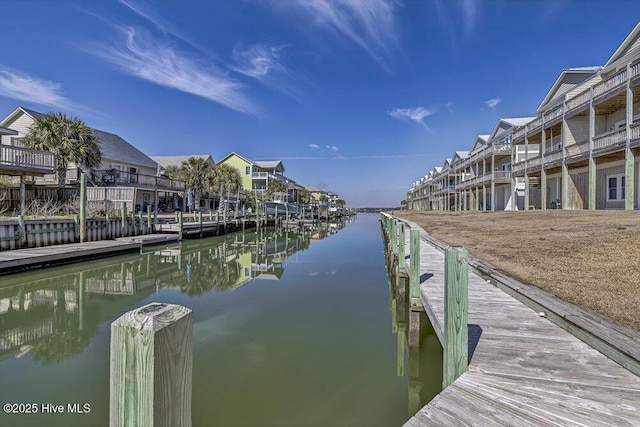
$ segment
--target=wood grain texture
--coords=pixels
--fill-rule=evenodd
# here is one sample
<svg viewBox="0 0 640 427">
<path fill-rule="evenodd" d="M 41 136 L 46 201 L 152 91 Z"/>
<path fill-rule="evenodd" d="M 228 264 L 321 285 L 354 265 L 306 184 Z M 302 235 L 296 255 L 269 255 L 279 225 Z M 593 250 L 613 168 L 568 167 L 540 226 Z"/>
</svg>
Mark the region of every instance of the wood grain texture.
<svg viewBox="0 0 640 427">
<path fill-rule="evenodd" d="M 445 251 L 444 268 L 445 281 L 444 292 L 444 323 L 445 337 L 443 367 L 443 389 L 455 381 L 467 368 L 468 350 L 469 346 L 468 333 L 468 265 L 467 261 L 468 255 L 466 250 L 462 248 L 450 248 Z"/>
<path fill-rule="evenodd" d="M 608 333 L 617 337 L 608 339 L 618 344 L 620 353 L 634 353 L 639 342 L 636 333 L 609 321 L 599 323 L 599 316 L 565 303 L 537 288 L 521 284 L 497 272 L 495 276 L 487 277 L 473 273 L 485 265 L 470 259 L 469 264 L 475 263 L 468 276 L 468 326 L 475 328 L 475 346 L 467 371 L 404 424 L 411 427 L 464 425 L 551 426 L 581 425 L 586 426 L 640 426 L 640 378 L 603 354 L 598 345 L 591 346 L 579 338 L 589 341 L 587 335 L 595 331 L 600 334 Z M 437 241 L 420 229 L 420 297 L 439 339 L 444 342 L 444 251 L 448 245 Z M 572 322 L 566 329 L 559 327 L 555 321 Z M 513 296 L 529 300 L 529 307 Z M 414 230 L 418 225 L 407 222 Z M 546 317 L 538 315 L 543 310 Z"/>
<path fill-rule="evenodd" d="M 159 303 L 152 303 L 126 313 L 111 324 L 110 371 L 110 426 L 191 426 L 192 352 L 192 337 L 193 323 L 191 310 L 179 305 Z"/>
</svg>

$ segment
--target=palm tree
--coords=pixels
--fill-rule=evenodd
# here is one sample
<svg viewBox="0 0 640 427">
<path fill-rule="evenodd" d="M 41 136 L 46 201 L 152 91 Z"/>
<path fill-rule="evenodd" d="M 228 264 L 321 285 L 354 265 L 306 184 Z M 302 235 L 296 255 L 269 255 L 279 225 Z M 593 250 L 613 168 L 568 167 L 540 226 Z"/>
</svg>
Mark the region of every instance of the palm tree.
<svg viewBox="0 0 640 427">
<path fill-rule="evenodd" d="M 206 178 L 206 181 L 210 189 L 218 192 L 221 199 L 224 191 L 231 192 L 238 192 L 242 187 L 242 178 L 239 171 L 234 167 L 224 163 L 218 163 L 210 170 Z"/>
<path fill-rule="evenodd" d="M 306 189 L 302 189 L 298 191 L 299 197 L 299 202 L 303 204 L 307 204 L 310 203 L 311 199 L 311 193 Z"/>
<path fill-rule="evenodd" d="M 194 201 L 194 206 L 199 207 L 200 205 L 200 197 L 202 193 L 206 188 L 207 181 L 206 178 L 212 168 L 210 163 L 205 158 L 190 157 L 185 161 L 183 161 L 180 167 L 179 175 L 185 182 L 187 187 L 193 191 Z"/>
<path fill-rule="evenodd" d="M 98 167 L 102 161 L 102 155 L 99 142 L 92 129 L 77 117 L 69 117 L 62 113 L 48 113 L 36 119 L 35 123 L 31 126 L 23 141 L 25 147 L 55 153 L 57 162 L 56 168 L 58 176 L 58 198 L 62 199 L 65 184 L 67 168 L 71 162 L 89 168 Z"/>
<path fill-rule="evenodd" d="M 267 196 L 271 196 L 275 193 L 287 193 L 288 189 L 286 184 L 282 181 L 278 180 L 274 180 L 269 182 L 267 190 Z"/>
</svg>

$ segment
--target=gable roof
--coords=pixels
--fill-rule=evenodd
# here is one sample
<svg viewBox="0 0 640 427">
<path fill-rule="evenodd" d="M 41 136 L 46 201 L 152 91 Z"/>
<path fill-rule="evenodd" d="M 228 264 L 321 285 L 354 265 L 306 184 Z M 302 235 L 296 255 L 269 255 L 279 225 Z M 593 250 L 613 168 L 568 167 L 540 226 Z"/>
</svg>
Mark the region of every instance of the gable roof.
<svg viewBox="0 0 640 427">
<path fill-rule="evenodd" d="M 115 134 L 92 128 L 100 144 L 100 148 L 104 159 L 117 161 L 130 164 L 134 164 L 153 168 L 157 168 L 157 163 L 148 156 L 119 136 Z M 18 107 L 4 119 L 0 123 L 9 122 L 19 114 L 25 114 L 31 117 L 34 121 L 44 116 L 45 114 L 23 107 Z"/>
<path fill-rule="evenodd" d="M 637 52 L 640 48 L 640 22 L 638 22 L 631 31 L 606 62 L 603 68 L 605 72 L 607 72 L 617 67 L 620 60 L 632 52 Z"/>
<path fill-rule="evenodd" d="M 453 156 L 452 157 L 451 162 L 452 164 L 457 162 L 458 160 L 462 160 L 468 157 L 469 153 L 469 151 L 455 151 Z"/>
<path fill-rule="evenodd" d="M 602 68 L 601 66 L 591 66 L 589 67 L 580 67 L 563 69 L 558 77 L 541 102 L 536 110 L 536 113 L 540 113 L 549 102 L 560 96 L 565 94 L 574 87 L 583 83 L 595 74 L 599 72 Z"/>
<path fill-rule="evenodd" d="M 499 119 L 494 128 L 490 136 L 489 135 L 489 140 L 492 140 L 501 134 L 512 128 L 523 126 L 528 123 L 536 119 L 536 117 L 526 117 L 522 118 L 503 118 Z"/>
<path fill-rule="evenodd" d="M 253 160 L 247 157 L 241 155 L 235 152 L 231 152 L 231 153 L 224 157 L 225 158 L 220 159 L 218 163 L 223 163 L 231 157 L 236 156 L 248 163 L 252 165 L 260 168 L 271 169 L 277 169 L 284 172 L 285 169 L 281 161 L 275 160 L 259 161 Z"/>
<path fill-rule="evenodd" d="M 475 139 L 471 149 L 470 152 L 474 152 L 477 151 L 482 148 L 486 145 L 490 136 L 490 135 L 486 134 L 484 135 L 477 135 Z"/>
<path fill-rule="evenodd" d="M 179 155 L 177 156 L 151 156 L 150 158 L 160 165 L 163 169 L 170 166 L 181 166 L 182 162 L 186 161 L 192 157 L 206 160 L 211 162 L 211 164 L 215 164 L 211 155 Z"/>
<path fill-rule="evenodd" d="M 285 169 L 281 161 L 275 160 L 271 161 L 269 160 L 267 161 L 254 161 L 254 164 L 261 168 L 268 169 L 274 169 L 279 170 L 284 172 L 286 170 Z"/>
</svg>

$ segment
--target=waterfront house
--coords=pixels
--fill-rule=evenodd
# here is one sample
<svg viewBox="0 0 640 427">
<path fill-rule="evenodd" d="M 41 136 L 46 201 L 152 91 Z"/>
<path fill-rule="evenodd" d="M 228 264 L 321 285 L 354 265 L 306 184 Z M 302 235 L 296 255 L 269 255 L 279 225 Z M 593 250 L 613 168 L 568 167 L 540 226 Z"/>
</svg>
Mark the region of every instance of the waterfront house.
<svg viewBox="0 0 640 427">
<path fill-rule="evenodd" d="M 536 109 L 536 117 L 517 119 L 501 119 L 484 144 L 476 140 L 468 158 L 455 163 L 466 172 L 451 169 L 446 161 L 442 172 L 433 176 L 431 198 L 427 202 L 417 194 L 421 187 L 414 183 L 407 196 L 409 200 L 418 201 L 409 206 L 430 209 L 474 209 L 476 202 L 481 209 L 640 209 L 640 189 L 639 161 L 636 156 L 640 150 L 640 23 L 638 23 L 602 66 L 594 66 L 563 69 Z M 453 203 L 442 203 L 442 198 L 451 200 L 450 189 L 446 196 L 442 186 L 452 175 L 458 178 L 463 196 L 453 195 Z"/>
<path fill-rule="evenodd" d="M 285 169 L 283 163 L 278 160 L 256 161 L 233 152 L 220 160 L 219 163 L 230 165 L 239 171 L 242 178 L 242 188 L 247 191 L 251 191 L 258 194 L 265 195 L 269 187 L 269 183 L 275 181 L 280 181 L 284 183 L 287 189 L 289 201 L 297 201 L 297 188 L 300 188 L 294 180 L 284 175 Z"/>
<path fill-rule="evenodd" d="M 89 170 L 82 165 L 70 164 L 66 176 L 66 186 L 77 188 L 81 172 L 85 172 L 89 187 L 87 193 L 88 200 L 113 202 L 116 208 L 125 201 L 131 210 L 146 210 L 151 206 L 155 209 L 159 199 L 172 199 L 184 196 L 184 182 L 158 176 L 158 164 L 144 153 L 118 135 L 97 129 L 92 129 L 99 142 L 103 158 L 101 167 Z M 24 107 L 18 107 L 0 122 L 1 126 L 17 133 L 13 135 L 2 135 L 2 146 L 21 147 L 21 140 L 27 133 L 31 125 L 44 114 Z M 58 182 L 57 173 L 40 174 L 34 173 L 29 175 L 28 183 L 39 189 L 55 188 Z"/>
<path fill-rule="evenodd" d="M 163 156 L 150 156 L 152 160 L 158 164 L 158 175 L 165 175 L 166 168 L 171 167 L 179 167 L 191 158 L 202 159 L 212 168 L 216 165 L 211 155 L 203 154 L 201 155 L 185 155 Z M 217 209 L 219 202 L 219 195 L 205 190 L 200 196 L 198 202 L 200 211 Z M 162 205 L 167 206 L 171 206 L 170 201 L 166 200 L 161 200 Z M 179 205 L 182 202 L 178 202 Z"/>
</svg>

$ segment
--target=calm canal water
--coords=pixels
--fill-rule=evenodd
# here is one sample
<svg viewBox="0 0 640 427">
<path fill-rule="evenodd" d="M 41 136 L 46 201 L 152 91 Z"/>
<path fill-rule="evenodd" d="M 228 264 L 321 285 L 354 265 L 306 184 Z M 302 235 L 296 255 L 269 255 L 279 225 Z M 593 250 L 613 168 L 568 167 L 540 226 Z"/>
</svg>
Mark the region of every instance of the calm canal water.
<svg viewBox="0 0 640 427">
<path fill-rule="evenodd" d="M 127 255 L 4 277 L 0 278 L 0 402 L 14 403 L 57 404 L 65 406 L 65 413 L 20 415 L 0 413 L 0 426 L 108 426 L 109 402 L 109 346 L 111 322 L 126 312 L 151 302 L 180 304 L 194 310 L 192 416 L 193 426 L 399 426 L 440 390 L 442 349 L 429 326 L 423 328 L 420 352 L 405 350 L 406 311 L 387 280 L 378 214 L 361 214 L 350 222 L 301 234 L 281 231 L 247 232 L 200 240 L 185 241 L 172 248 L 147 248 L 148 253 Z M 66 410 L 69 403 L 90 404 L 88 414 L 68 414 Z"/>
</svg>

